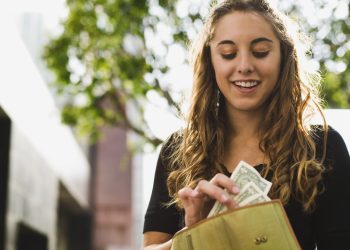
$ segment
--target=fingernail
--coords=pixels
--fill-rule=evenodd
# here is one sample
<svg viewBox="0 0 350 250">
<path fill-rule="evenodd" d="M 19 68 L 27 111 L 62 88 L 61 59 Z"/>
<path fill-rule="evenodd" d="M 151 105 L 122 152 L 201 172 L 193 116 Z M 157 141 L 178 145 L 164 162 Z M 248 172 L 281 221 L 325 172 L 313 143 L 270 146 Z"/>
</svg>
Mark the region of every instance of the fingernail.
<svg viewBox="0 0 350 250">
<path fill-rule="evenodd" d="M 240 189 L 236 186 L 235 185 L 232 189 L 232 192 L 236 194 L 240 192 Z"/>
<path fill-rule="evenodd" d="M 192 197 L 194 197 L 198 196 L 199 192 L 195 190 L 192 192 Z"/>
<path fill-rule="evenodd" d="M 224 194 L 222 194 L 221 197 L 221 202 L 223 202 L 223 203 L 228 201 L 228 197 Z"/>
</svg>

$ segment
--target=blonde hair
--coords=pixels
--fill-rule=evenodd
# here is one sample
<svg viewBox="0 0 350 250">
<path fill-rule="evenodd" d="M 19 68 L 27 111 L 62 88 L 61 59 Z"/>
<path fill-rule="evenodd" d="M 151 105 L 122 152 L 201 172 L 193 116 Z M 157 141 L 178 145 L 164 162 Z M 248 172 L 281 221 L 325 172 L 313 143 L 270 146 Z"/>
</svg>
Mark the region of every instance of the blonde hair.
<svg viewBox="0 0 350 250">
<path fill-rule="evenodd" d="M 182 207 L 176 193 L 183 187 L 188 186 L 195 187 L 200 180 L 205 179 L 210 180 L 217 172 L 223 172 L 219 159 L 223 158 L 226 141 L 225 134 L 229 128 L 225 126 L 225 102 L 217 94 L 218 89 L 211 60 L 209 43 L 213 37 L 215 26 L 219 19 L 233 11 L 256 12 L 266 19 L 271 25 L 281 45 L 281 68 L 278 82 L 274 91 L 267 102 L 266 114 L 262 123 L 263 134 L 259 146 L 269 160 L 263 173 L 266 178 L 269 171 L 273 172 L 272 182 L 273 184 L 269 194 L 270 198 L 279 198 L 285 205 L 292 196 L 301 203 L 305 211 L 312 211 L 316 196 L 321 192 L 319 184 L 324 168 L 322 164 L 324 160 L 327 131 L 327 126 L 323 115 L 317 88 L 320 82 L 320 77 L 316 72 L 312 73 L 308 72 L 302 67 L 301 60 L 305 53 L 305 48 L 298 45 L 302 43 L 301 36 L 297 29 L 289 29 L 288 18 L 277 10 L 271 7 L 266 0 L 233 0 L 222 2 L 214 6 L 206 21 L 202 32 L 192 47 L 193 85 L 192 99 L 188 117 L 187 126 L 178 139 L 179 143 L 172 151 L 170 158 L 171 171 L 167 180 L 168 189 L 174 203 Z M 324 138 L 322 158 L 318 160 L 313 128 L 309 123 L 310 115 L 318 111 L 323 119 Z M 218 110 L 217 106 L 218 101 L 220 105 Z"/>
</svg>

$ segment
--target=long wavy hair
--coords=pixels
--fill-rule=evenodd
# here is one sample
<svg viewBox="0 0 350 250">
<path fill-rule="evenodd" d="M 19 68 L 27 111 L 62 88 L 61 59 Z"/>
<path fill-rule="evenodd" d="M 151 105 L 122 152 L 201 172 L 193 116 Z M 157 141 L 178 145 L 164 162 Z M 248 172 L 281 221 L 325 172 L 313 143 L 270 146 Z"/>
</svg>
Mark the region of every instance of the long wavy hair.
<svg viewBox="0 0 350 250">
<path fill-rule="evenodd" d="M 323 190 L 320 181 L 325 170 L 323 163 L 325 156 L 327 132 L 327 127 L 318 93 L 320 78 L 318 72 L 308 72 L 303 65 L 303 59 L 307 52 L 305 40 L 299 31 L 286 16 L 271 6 L 267 0 L 227 0 L 214 5 L 197 40 L 192 44 L 193 90 L 187 125 L 179 135 L 177 146 L 173 148 L 170 158 L 170 172 L 167 182 L 168 190 L 172 198 L 171 202 L 181 207 L 177 192 L 185 186 L 195 187 L 200 180 L 205 179 L 210 180 L 216 173 L 224 171 L 220 161 L 223 157 L 227 138 L 224 136 L 229 129 L 225 124 L 226 115 L 224 98 L 218 96 L 218 89 L 210 53 L 210 42 L 214 35 L 216 25 L 219 19 L 234 11 L 253 12 L 257 13 L 270 23 L 276 36 L 280 40 L 281 62 L 280 74 L 276 87 L 267 101 L 266 114 L 263 119 L 261 126 L 263 131 L 259 146 L 261 150 L 269 160 L 263 172 L 264 178 L 271 171 L 273 184 L 269 194 L 270 198 L 279 198 L 283 204 L 287 204 L 291 197 L 300 202 L 306 212 L 313 210 L 316 196 Z M 310 116 L 318 111 L 323 119 L 323 145 L 321 158 L 318 156 L 315 141 L 315 127 L 310 125 Z"/>
</svg>

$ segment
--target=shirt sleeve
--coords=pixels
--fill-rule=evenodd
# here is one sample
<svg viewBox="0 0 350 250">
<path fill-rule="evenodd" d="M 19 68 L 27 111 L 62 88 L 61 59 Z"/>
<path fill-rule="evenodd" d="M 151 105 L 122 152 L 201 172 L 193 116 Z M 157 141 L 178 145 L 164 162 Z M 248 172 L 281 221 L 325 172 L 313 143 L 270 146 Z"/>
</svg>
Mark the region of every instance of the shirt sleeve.
<svg viewBox="0 0 350 250">
<path fill-rule="evenodd" d="M 324 191 L 319 197 L 316 203 L 316 209 L 312 217 L 317 247 L 318 250 L 341 249 L 349 249 L 350 229 L 350 157 L 343 139 L 338 132 L 330 128 L 328 135 L 326 165 L 330 165 L 330 170 L 324 174 Z"/>
<path fill-rule="evenodd" d="M 170 142 L 166 143 L 163 146 L 159 155 L 156 168 L 153 187 L 149 204 L 146 212 L 145 217 L 143 232 L 154 231 L 167 233 L 172 235 L 176 233 L 180 228 L 181 216 L 180 212 L 175 205 L 168 206 L 167 204 L 171 199 L 169 195 L 166 183 L 168 175 L 167 167 L 164 159 L 168 156 L 167 144 L 171 143 L 171 137 L 169 138 Z"/>
</svg>

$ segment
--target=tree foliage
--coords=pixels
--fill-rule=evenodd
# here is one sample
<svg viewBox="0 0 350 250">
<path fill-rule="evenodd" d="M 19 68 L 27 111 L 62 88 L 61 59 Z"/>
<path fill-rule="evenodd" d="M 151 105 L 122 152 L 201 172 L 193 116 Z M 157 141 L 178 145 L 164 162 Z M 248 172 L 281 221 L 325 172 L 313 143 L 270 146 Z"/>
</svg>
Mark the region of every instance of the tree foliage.
<svg viewBox="0 0 350 250">
<path fill-rule="evenodd" d="M 311 36 L 313 41 L 312 56 L 320 71 L 323 77 L 323 86 L 321 90 L 328 108 L 350 108 L 350 66 L 350 40 L 350 20 L 349 16 L 350 8 L 350 0 L 320 0 L 315 3 L 310 1 L 289 4 L 285 10 L 298 18 L 304 28 L 305 32 Z M 286 3 L 287 1 L 282 1 Z M 307 2 L 309 3 L 305 6 Z"/>
<path fill-rule="evenodd" d="M 77 128 L 80 133 L 87 135 L 93 140 L 98 139 L 100 128 L 106 125 L 118 126 L 130 129 L 153 145 L 158 145 L 162 141 L 153 134 L 144 118 L 144 108 L 149 99 L 150 93 L 156 94 L 166 102 L 170 111 L 178 115 L 181 111 L 179 101 L 169 87 L 162 82 L 163 76 L 168 72 L 169 68 L 164 55 L 172 44 L 177 43 L 184 47 L 201 26 L 209 1 L 202 1 L 206 4 L 190 4 L 183 0 L 152 1 L 140 0 L 67 0 L 68 14 L 67 18 L 62 22 L 63 32 L 57 37 L 52 38 L 45 47 L 44 59 L 48 67 L 54 72 L 56 77 L 53 86 L 59 96 L 62 107 L 62 118 L 65 123 Z M 305 21 L 307 32 L 311 33 L 318 42 L 313 52 L 314 57 L 325 77 L 325 82 L 323 92 L 330 107 L 349 108 L 350 98 L 349 84 L 350 80 L 350 45 L 350 21 L 348 17 L 336 18 L 335 12 L 339 11 L 335 6 L 332 10 L 332 14 L 315 25 L 307 21 L 307 17 L 303 16 L 300 6 L 293 4 L 284 7 L 286 11 L 293 13 Z M 167 32 L 167 37 L 163 39 L 159 38 L 159 46 L 155 48 L 149 43 L 150 36 L 156 37 L 164 31 L 164 27 L 168 27 Z M 327 8 L 326 1 L 318 7 L 318 11 Z M 348 0 L 343 0 L 347 9 L 350 8 Z M 186 12 L 180 5 L 187 6 Z M 161 54 L 159 49 L 165 50 Z"/>
</svg>

